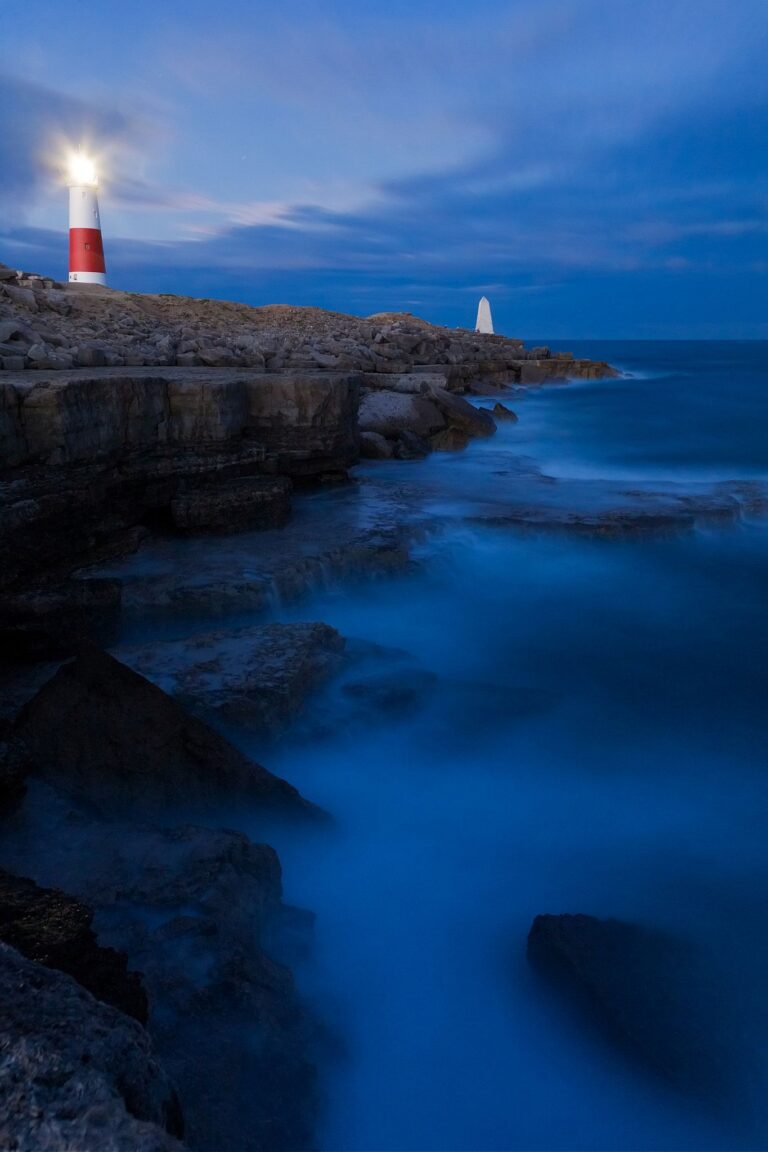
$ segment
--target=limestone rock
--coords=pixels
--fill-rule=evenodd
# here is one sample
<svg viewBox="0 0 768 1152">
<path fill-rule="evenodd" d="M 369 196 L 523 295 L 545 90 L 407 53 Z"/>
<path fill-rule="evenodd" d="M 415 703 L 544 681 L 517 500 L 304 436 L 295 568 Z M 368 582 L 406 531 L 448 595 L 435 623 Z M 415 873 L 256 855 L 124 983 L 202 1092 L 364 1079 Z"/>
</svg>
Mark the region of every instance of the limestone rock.
<svg viewBox="0 0 768 1152">
<path fill-rule="evenodd" d="M 102 344 L 106 365 L 134 364 L 255 368 L 272 372 L 358 369 L 393 377 L 410 374 L 416 367 L 430 367 L 461 388 L 480 378 L 490 386 L 519 379 L 520 365 L 528 358 L 540 362 L 557 359 L 545 348 L 527 351 L 520 340 L 431 325 L 413 315 L 390 313 L 364 319 L 316 309 L 285 306 L 250 307 L 229 302 L 166 296 L 142 296 L 114 291 L 89 291 L 81 286 L 61 286 L 48 279 L 6 269 L 0 293 L 21 320 L 35 310 L 45 312 L 48 322 L 45 342 L 74 350 L 90 344 Z M 95 366 L 97 359 L 81 361 L 85 366 Z"/>
<path fill-rule="evenodd" d="M 181 445 L 228 444 L 242 436 L 248 424 L 247 383 L 243 380 L 234 378 L 229 374 L 196 374 L 190 379 L 188 375 L 175 372 L 167 376 L 168 436 L 170 443 Z"/>
<path fill-rule="evenodd" d="M 35 373 L 29 385 L 15 376 L 0 382 L 0 447 L 11 472 L 0 470 L 0 550 L 7 561 L 0 571 L 0 584 L 25 583 L 51 566 L 78 565 L 136 545 L 132 535 L 145 524 L 172 523 L 191 529 L 283 521 L 287 510 L 287 482 L 276 480 L 275 473 L 305 477 L 342 473 L 358 456 L 356 381 L 333 375 L 272 380 L 222 369 L 188 379 L 183 368 L 162 370 L 81 370 L 71 375 Z M 222 486 L 221 510 L 212 489 Z M 247 477 L 259 481 L 252 489 L 244 482 Z"/>
<path fill-rule="evenodd" d="M 257 731 L 275 735 L 301 710 L 307 696 L 334 673 L 341 663 L 344 641 L 335 629 L 320 623 L 269 624 L 256 627 L 198 635 L 186 640 L 121 649 L 118 654 L 129 666 L 184 702 L 225 719 L 245 724 Z"/>
<path fill-rule="evenodd" d="M 358 378 L 354 375 L 310 373 L 275 379 L 264 377 L 252 381 L 248 388 L 248 428 L 269 451 L 279 453 L 285 472 L 291 475 L 300 475 L 319 470 L 320 463 L 344 467 L 358 456 L 357 421 L 358 395 Z"/>
<path fill-rule="evenodd" d="M 406 431 L 424 437 L 428 436 L 442 429 L 446 422 L 438 407 L 430 400 L 418 395 L 381 390 L 367 393 L 361 402 L 358 418 L 361 431 L 375 432 L 383 436 L 393 438 Z"/>
<path fill-rule="evenodd" d="M 549 364 L 531 360 L 522 363 L 519 378 L 521 384 L 539 384 L 551 378 L 552 372 Z M 561 374 L 565 377 L 565 371 Z"/>
<path fill-rule="evenodd" d="M 482 378 L 477 378 L 473 379 L 468 379 L 466 383 L 466 392 L 483 397 L 490 395 L 504 395 L 509 389 L 509 384 L 504 382 L 497 382 Z M 515 371 L 514 378 L 518 379 L 519 369 Z"/>
<path fill-rule="evenodd" d="M 5 293 L 12 303 L 27 311 L 38 312 L 38 303 L 34 292 L 30 289 L 16 286 L 6 281 L 4 288 Z"/>
<path fill-rule="evenodd" d="M 94 912 L 84 904 L 58 890 L 40 888 L 32 881 L 0 869 L 0 941 L 15 948 L 29 959 L 67 973 L 97 998 L 146 1024 L 148 1014 L 147 999 L 138 973 L 128 971 L 125 957 L 113 949 L 100 947 L 91 926 Z"/>
<path fill-rule="evenodd" d="M 430 437 L 431 448 L 436 451 L 456 451 L 463 450 L 469 444 L 470 436 L 466 430 L 454 426 L 450 426 Z"/>
<path fill-rule="evenodd" d="M 0 1111 L 0 1146 L 33 1152 L 55 1152 L 60 1149 L 97 1149 L 109 1152 L 130 1149 L 140 1152 L 173 1152 L 182 1148 L 175 1137 L 182 1136 L 183 1124 L 179 1102 L 171 1082 L 154 1057 L 149 1037 L 139 1024 L 108 1005 L 97 1001 L 69 976 L 28 960 L 8 945 L 0 944 L 0 999 L 4 1005 L 0 1025 L 0 1073 L 4 1106 Z"/>
<path fill-rule="evenodd" d="M 4 344 L 9 341 L 16 339 L 21 343 L 25 343 L 28 345 L 34 341 L 34 333 L 24 324 L 15 319 L 0 322 L 0 343 Z"/>
<path fill-rule="evenodd" d="M 107 352 L 103 347 L 97 344 L 84 344 L 77 347 L 75 358 L 75 363 L 81 367 L 98 367 L 107 365 Z"/>
<path fill-rule="evenodd" d="M 383 377 L 381 373 L 365 372 L 362 377 L 366 388 L 379 389 L 383 388 L 389 391 L 417 394 L 427 394 L 432 387 L 445 387 L 447 383 L 447 375 L 443 373 L 437 373 L 415 372 L 399 374 L 389 374 Z"/>
<path fill-rule="evenodd" d="M 202 361 L 195 352 L 191 351 L 186 352 L 177 353 L 175 363 L 177 367 L 196 367 L 201 365 Z"/>
<path fill-rule="evenodd" d="M 237 364 L 237 358 L 226 348 L 219 346 L 204 346 L 199 348 L 197 354 L 199 359 L 203 365 L 211 367 L 229 367 Z M 166 354 L 170 353 L 169 347 Z"/>
<path fill-rule="evenodd" d="M 185 532 L 209 532 L 230 533 L 256 528 L 279 527 L 289 519 L 291 508 L 290 496 L 292 486 L 289 480 L 283 477 L 269 478 L 245 477 L 203 485 L 183 487 L 171 501 L 171 515 L 176 528 Z"/>
<path fill-rule="evenodd" d="M 452 394 L 441 388 L 432 388 L 431 397 L 439 407 L 447 423 L 466 432 L 470 436 L 486 437 L 494 434 L 496 430 L 496 425 L 490 413 L 484 410 L 476 408 L 461 397 Z"/>
<path fill-rule="evenodd" d="M 319 349 L 314 348 L 310 350 L 310 357 L 319 367 L 329 369 L 337 369 L 340 365 L 340 357 L 337 355 L 330 354 Z"/>
<path fill-rule="evenodd" d="M 189 714 L 159 688 L 97 648 L 88 648 L 58 671 L 23 709 L 13 730 L 26 749 L 31 768 L 49 782 L 109 813 L 120 802 L 145 810 L 165 805 L 178 806 L 206 804 L 227 793 L 247 797 L 264 807 L 301 815 L 316 815 L 319 811 L 302 798 L 295 788 L 249 760 L 226 739 Z"/>
<path fill-rule="evenodd" d="M 498 401 L 492 409 L 492 414 L 496 421 L 517 422 L 518 420 L 517 414 Z"/>
<path fill-rule="evenodd" d="M 32 366 L 47 367 L 52 366 L 53 354 L 52 349 L 45 344 L 40 342 L 36 342 L 28 348 L 26 355 L 28 360 Z"/>
<path fill-rule="evenodd" d="M 375 459 L 382 460 L 391 458 L 393 453 L 392 445 L 385 437 L 376 432 L 365 431 L 360 434 L 360 454 L 363 459 Z"/>
<path fill-rule="evenodd" d="M 174 367 L 163 370 L 75 370 L 70 374 L 36 375 L 29 383 L 3 382 L 4 401 L 0 409 L 0 441 L 11 434 L 26 446 L 26 459 L 12 462 L 54 465 L 89 463 L 117 455 L 126 460 L 133 451 L 151 459 L 178 444 L 190 444 L 204 452 L 211 442 L 224 442 L 235 458 L 243 440 L 260 442 L 266 449 L 299 456 L 351 460 L 356 454 L 357 378 L 320 373 L 272 379 L 246 370 L 244 374 L 228 370 L 201 371 L 191 380 L 182 369 Z"/>
<path fill-rule="evenodd" d="M 404 430 L 398 437 L 395 443 L 393 454 L 397 459 L 406 460 L 422 459 L 430 454 L 432 448 L 428 439 L 409 430 Z"/>
</svg>

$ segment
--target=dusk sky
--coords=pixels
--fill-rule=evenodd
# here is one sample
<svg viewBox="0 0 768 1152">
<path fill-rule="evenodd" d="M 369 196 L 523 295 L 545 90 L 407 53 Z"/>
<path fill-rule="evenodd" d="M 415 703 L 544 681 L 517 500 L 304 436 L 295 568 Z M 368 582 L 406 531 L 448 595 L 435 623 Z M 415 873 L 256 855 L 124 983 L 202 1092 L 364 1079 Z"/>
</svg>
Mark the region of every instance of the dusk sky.
<svg viewBox="0 0 768 1152">
<path fill-rule="evenodd" d="M 0 48 L 0 261 L 65 279 L 67 206 L 61 163 L 68 145 L 86 145 L 100 159 L 102 220 L 110 285 L 131 290 L 175 292 L 248 301 L 310 304 L 363 314 L 386 309 L 408 310 L 443 324 L 472 326 L 479 294 L 491 297 L 497 329 L 521 337 L 768 338 L 768 0 L 389 0 L 388 4 L 169 0 L 5 0 Z"/>
</svg>

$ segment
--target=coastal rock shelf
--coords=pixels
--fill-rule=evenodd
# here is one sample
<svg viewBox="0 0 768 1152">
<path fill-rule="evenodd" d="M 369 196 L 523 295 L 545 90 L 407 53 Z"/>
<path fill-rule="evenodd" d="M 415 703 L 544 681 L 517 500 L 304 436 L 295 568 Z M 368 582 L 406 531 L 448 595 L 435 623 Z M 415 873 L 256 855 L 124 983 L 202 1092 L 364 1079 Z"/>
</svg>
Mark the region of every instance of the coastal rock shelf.
<svg viewBox="0 0 768 1152">
<path fill-rule="evenodd" d="M 376 463 L 358 471 L 357 484 L 321 493 L 297 503 L 296 517 L 282 529 L 228 537 L 213 550 L 205 539 L 168 539 L 147 541 L 138 554 L 97 570 L 100 579 L 121 582 L 123 611 L 129 619 L 154 616 L 168 618 L 189 613 L 212 622 L 240 612 L 268 612 L 277 605 L 294 603 L 320 589 L 359 580 L 402 575 L 418 570 L 421 543 L 459 525 L 608 538 L 686 532 L 699 523 L 729 523 L 766 510 L 768 495 L 761 484 L 740 482 L 678 484 L 646 481 L 641 488 L 613 480 L 559 480 L 541 472 L 529 461 L 511 461 L 507 455 L 503 468 L 487 462 L 494 486 L 478 485 L 469 461 L 463 466 L 428 471 L 419 463 L 400 463 L 381 469 Z"/>
<path fill-rule="evenodd" d="M 233 367 L 270 372 L 358 371 L 366 374 L 366 385 L 414 371 L 436 373 L 458 388 L 478 378 L 535 383 L 552 378 L 611 375 L 608 365 L 573 358 L 572 354 L 541 347 L 526 350 L 522 340 L 432 325 L 408 313 L 380 313 L 364 318 L 314 308 L 273 305 L 256 307 L 230 302 L 165 295 L 138 295 L 95 286 L 65 285 L 0 266 L 0 365 L 5 371 L 150 366 L 194 368 Z"/>
<path fill-rule="evenodd" d="M 4 374 L 0 381 L 0 546 L 8 559 L 1 580 L 7 584 L 42 574 L 54 564 L 82 563 L 102 550 L 132 550 L 131 531 L 142 525 L 201 531 L 281 523 L 289 512 L 289 479 L 342 474 L 357 457 L 357 386 L 354 376 L 331 374 L 274 378 L 228 370 L 190 373 L 182 369 Z"/>
<path fill-rule="evenodd" d="M 343 663 L 344 640 L 335 629 L 319 623 L 278 624 L 274 622 L 251 628 L 215 632 L 197 636 L 190 640 L 120 648 L 117 654 L 122 661 L 163 688 L 185 705 L 215 719 L 243 724 L 253 731 L 275 736 L 301 712 L 306 697 L 334 674 Z"/>
<path fill-rule="evenodd" d="M 409 459 L 465 447 L 470 437 L 491 435 L 496 428 L 492 414 L 478 411 L 455 393 L 581 377 L 617 375 L 610 366 L 542 348 L 526 349 L 521 340 L 437 327 L 406 313 L 380 313 L 364 319 L 314 308 L 262 307 L 170 296 L 145 296 L 82 285 L 66 286 L 0 265 L 0 548 L 7 559 L 0 574 L 0 588 L 12 587 L 134 550 L 146 530 L 186 533 L 219 532 L 276 526 L 290 517 L 292 484 L 342 479 L 360 455 Z"/>
<path fill-rule="evenodd" d="M 289 468 L 292 458 L 340 456 L 349 462 L 356 447 L 354 432 L 357 407 L 356 378 L 347 374 L 298 373 L 277 378 L 261 373 L 223 369 L 189 371 L 177 368 L 154 370 L 144 369 L 77 370 L 29 374 L 9 373 L 0 377 L 2 412 L 0 439 L 3 467 L 73 465 L 141 453 L 164 453 L 167 457 L 196 446 L 205 452 L 240 441 L 252 441 L 252 457 L 257 462 L 268 453 L 287 453 Z M 166 464 L 165 473 L 173 473 L 172 464 Z"/>
</svg>

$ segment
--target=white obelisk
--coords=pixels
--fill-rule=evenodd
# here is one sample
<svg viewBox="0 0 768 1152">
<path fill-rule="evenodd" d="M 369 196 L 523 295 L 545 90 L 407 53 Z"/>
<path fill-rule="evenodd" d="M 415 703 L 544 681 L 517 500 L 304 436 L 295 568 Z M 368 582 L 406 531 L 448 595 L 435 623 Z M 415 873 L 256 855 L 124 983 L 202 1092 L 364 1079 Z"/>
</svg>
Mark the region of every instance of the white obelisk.
<svg viewBox="0 0 768 1152">
<path fill-rule="evenodd" d="M 487 298 L 484 296 L 479 300 L 476 325 L 476 332 L 486 334 L 493 334 L 494 332 L 490 304 Z"/>
</svg>

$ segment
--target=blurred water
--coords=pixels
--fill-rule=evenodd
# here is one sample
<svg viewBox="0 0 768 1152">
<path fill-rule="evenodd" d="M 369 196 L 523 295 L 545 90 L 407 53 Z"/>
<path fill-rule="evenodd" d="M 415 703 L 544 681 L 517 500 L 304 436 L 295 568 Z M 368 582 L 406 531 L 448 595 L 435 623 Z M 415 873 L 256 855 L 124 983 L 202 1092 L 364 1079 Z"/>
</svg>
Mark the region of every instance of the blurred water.
<svg viewBox="0 0 768 1152">
<path fill-rule="evenodd" d="M 342 830 L 330 845 L 282 844 L 287 897 L 317 911 L 317 953 L 300 978 L 345 1041 L 346 1055 L 325 1068 L 324 1148 L 716 1148 L 765 1146 L 765 1131 L 748 1116 L 746 1071 L 743 1124 L 727 1122 L 666 1092 L 566 1020 L 525 968 L 523 944 L 536 912 L 585 911 L 673 927 L 712 944 L 727 939 L 738 958 L 722 991 L 726 999 L 744 979 L 763 980 L 767 936 L 768 852 L 766 848 L 765 597 L 768 545 L 764 522 L 756 521 L 657 539 L 587 540 L 456 525 L 421 547 L 425 565 L 418 576 L 320 595 L 286 617 L 326 620 L 348 635 L 407 650 L 445 683 L 414 716 L 353 723 L 346 700 L 330 692 L 321 705 L 332 734 L 321 742 L 286 742 L 269 763 L 337 816 Z M 432 492 L 442 475 L 469 494 L 492 485 L 500 454 L 523 452 L 557 477 L 754 479 L 767 475 L 765 345 L 627 345 L 576 350 L 607 357 L 637 374 L 631 379 L 545 388 L 512 400 L 521 421 L 464 454 L 407 466 L 409 480 Z M 401 486 L 404 470 L 379 464 L 373 470 Z"/>
<path fill-rule="evenodd" d="M 539 469 L 558 479 L 558 500 L 588 504 L 606 499 L 592 481 L 633 482 L 633 490 L 670 480 L 687 492 L 720 481 L 762 481 L 768 473 L 766 344 L 592 344 L 573 351 L 606 358 L 635 374 L 631 378 L 535 389 L 508 399 L 521 419 L 461 454 L 361 468 L 358 487 L 304 506 L 302 517 L 355 516 L 355 507 L 383 500 L 402 517 L 442 526 L 418 545 L 419 568 L 386 581 L 332 587 L 276 612 L 280 619 L 324 620 L 349 637 L 384 646 L 368 652 L 373 675 L 414 691 L 409 707 L 383 707 L 339 681 L 320 697 L 294 733 L 268 750 L 240 733 L 237 738 L 337 818 L 338 832 L 312 839 L 273 830 L 284 866 L 286 899 L 317 912 L 316 944 L 297 977 L 339 1041 L 339 1050 L 322 1058 L 322 1147 L 329 1149 L 714 1149 L 767 1147 L 768 1134 L 761 1111 L 768 1016 L 764 991 L 768 955 L 767 730 L 765 715 L 768 555 L 766 520 L 748 511 L 735 524 L 701 523 L 685 532 L 617 540 L 485 526 L 467 512 Z M 737 1072 L 743 1087 L 735 1114 L 726 1117 L 668 1091 L 566 1015 L 525 966 L 525 940 L 532 918 L 539 912 L 587 912 L 673 928 L 720 955 L 723 1001 L 744 1002 L 751 1043 Z"/>
<path fill-rule="evenodd" d="M 568 345 L 578 355 L 603 358 L 633 375 L 608 387 L 598 380 L 571 384 L 556 393 L 551 389 L 540 390 L 526 399 L 526 436 L 547 468 L 573 475 L 586 471 L 589 475 L 677 477 L 765 477 L 768 470 L 768 438 L 766 424 L 766 390 L 768 386 L 768 342 L 627 342 L 609 341 Z"/>
</svg>

